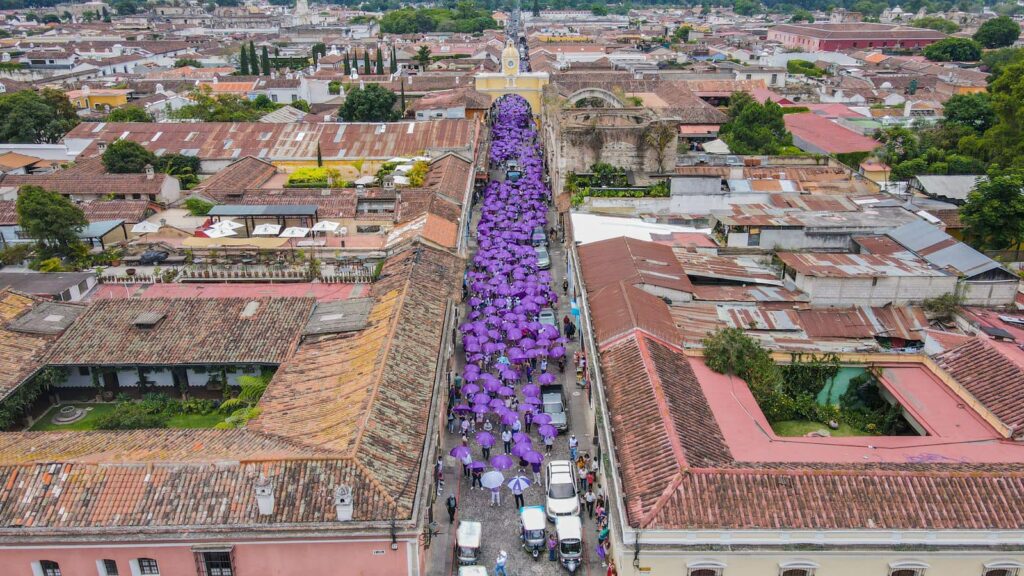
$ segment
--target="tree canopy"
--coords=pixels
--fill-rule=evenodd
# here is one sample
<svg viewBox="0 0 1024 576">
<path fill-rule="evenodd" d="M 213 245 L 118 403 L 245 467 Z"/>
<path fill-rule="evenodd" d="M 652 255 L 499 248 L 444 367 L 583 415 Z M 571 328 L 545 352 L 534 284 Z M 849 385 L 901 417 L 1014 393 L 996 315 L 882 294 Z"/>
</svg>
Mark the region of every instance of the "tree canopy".
<svg viewBox="0 0 1024 576">
<path fill-rule="evenodd" d="M 142 173 L 147 165 L 156 166 L 156 156 L 138 143 L 127 140 L 118 140 L 108 145 L 102 156 L 103 163 L 108 172 L 115 173 Z"/>
<path fill-rule="evenodd" d="M 972 38 L 986 48 L 1001 48 L 1010 46 L 1019 38 L 1021 31 L 1021 27 L 1012 19 L 1006 16 L 1002 16 L 989 20 L 982 24 Z"/>
<path fill-rule="evenodd" d="M 137 106 L 126 106 L 112 110 L 105 120 L 108 122 L 153 122 L 153 117 L 143 109 Z"/>
<path fill-rule="evenodd" d="M 990 96 L 986 93 L 954 95 L 944 104 L 944 117 L 946 122 L 960 124 L 980 133 L 985 132 L 995 124 L 996 118 L 995 112 L 992 106 Z"/>
<path fill-rule="evenodd" d="M 339 116 L 346 121 L 367 122 L 373 122 L 392 121 L 398 119 L 398 113 L 395 108 L 397 97 L 394 92 L 375 84 L 369 84 L 362 89 L 350 90 L 346 93 L 346 99 L 344 103 L 339 109 Z"/>
<path fill-rule="evenodd" d="M 16 205 L 19 226 L 31 237 L 36 240 L 44 259 L 52 256 L 67 257 L 72 255 L 76 246 L 80 245 L 79 233 L 87 226 L 88 222 L 82 210 L 67 198 L 55 192 L 48 191 L 37 186 L 24 186 L 19 190 Z"/>
<path fill-rule="evenodd" d="M 488 10 L 478 9 L 473 2 L 464 0 L 458 2 L 454 9 L 442 8 L 418 8 L 407 7 L 387 12 L 380 20 L 380 28 L 382 33 L 403 34 L 435 32 L 452 32 L 469 33 L 480 32 L 487 29 L 498 29 L 499 27 Z"/>
<path fill-rule="evenodd" d="M 961 38 L 949 37 L 929 45 L 924 48 L 924 55 L 928 60 L 937 61 L 976 61 L 980 59 L 982 52 L 981 46 L 976 40 Z"/>
<path fill-rule="evenodd" d="M 910 22 L 911 26 L 935 30 L 941 32 L 948 34 L 952 34 L 960 30 L 960 26 L 952 20 L 936 16 L 926 16 L 926 17 L 915 19 Z"/>
<path fill-rule="evenodd" d="M 733 153 L 746 155 L 763 154 L 779 154 L 786 147 L 792 146 L 792 136 L 785 127 L 782 108 L 774 102 L 758 103 L 747 93 L 737 93 L 732 96 L 728 113 L 729 121 L 720 129 L 720 137 L 726 142 Z"/>
<path fill-rule="evenodd" d="M 53 143 L 58 141 L 72 128 L 79 123 L 79 118 L 64 93 L 53 89 L 46 88 L 38 93 L 31 90 L 26 90 L 0 95 L 0 141 L 12 143 Z"/>
<path fill-rule="evenodd" d="M 210 88 L 205 86 L 191 93 L 192 103 L 170 113 L 171 117 L 175 119 L 193 119 L 205 122 L 251 122 L 258 121 L 264 115 L 281 107 L 281 105 L 273 102 L 265 95 L 261 95 L 252 100 L 234 95 L 224 95 L 212 96 Z"/>
<path fill-rule="evenodd" d="M 991 178 L 985 182 L 980 182 L 969 195 L 966 203 L 960 210 L 961 219 L 965 226 L 965 236 L 978 246 L 990 249 L 1006 249 L 1020 244 L 1024 239 L 1024 181 L 1024 177 L 1017 175 L 1004 175 Z"/>
</svg>

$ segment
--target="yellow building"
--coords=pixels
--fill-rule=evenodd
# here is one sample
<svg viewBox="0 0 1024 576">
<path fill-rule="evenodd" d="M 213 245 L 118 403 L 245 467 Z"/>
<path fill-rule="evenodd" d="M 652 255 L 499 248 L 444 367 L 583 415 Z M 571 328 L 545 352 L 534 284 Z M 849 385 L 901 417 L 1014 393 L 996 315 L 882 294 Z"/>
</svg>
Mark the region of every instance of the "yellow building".
<svg viewBox="0 0 1024 576">
<path fill-rule="evenodd" d="M 535 115 L 539 115 L 541 107 L 543 88 L 550 82 L 548 73 L 526 72 L 520 72 L 520 58 L 518 50 L 510 40 L 502 53 L 502 70 L 498 73 L 480 73 L 475 76 L 475 89 L 490 96 L 492 102 L 499 97 L 508 94 L 518 94 L 529 102 Z"/>
<path fill-rule="evenodd" d="M 94 89 L 84 85 L 82 89 L 69 91 L 66 94 L 69 100 L 76 109 L 82 110 L 87 109 L 101 111 L 117 108 L 126 105 L 128 101 L 128 96 L 132 91 L 128 89 Z"/>
</svg>

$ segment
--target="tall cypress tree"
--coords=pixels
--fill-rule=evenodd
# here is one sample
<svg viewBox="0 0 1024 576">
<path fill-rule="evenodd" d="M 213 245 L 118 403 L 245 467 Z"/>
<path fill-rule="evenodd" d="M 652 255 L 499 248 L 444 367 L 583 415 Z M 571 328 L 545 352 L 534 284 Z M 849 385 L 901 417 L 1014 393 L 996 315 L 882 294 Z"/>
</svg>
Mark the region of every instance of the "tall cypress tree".
<svg viewBox="0 0 1024 576">
<path fill-rule="evenodd" d="M 368 75 L 372 74 L 371 64 L 370 60 L 369 51 L 364 49 L 363 59 L 364 63 L 364 74 Z"/>
<path fill-rule="evenodd" d="M 268 52 L 268 48 L 264 45 L 262 48 L 261 62 L 263 74 L 269 76 L 271 72 L 271 65 Z"/>
<path fill-rule="evenodd" d="M 344 75 L 348 77 L 351 73 L 351 69 L 348 52 L 343 55 Z"/>
<path fill-rule="evenodd" d="M 397 57 L 396 53 L 396 49 L 393 44 L 391 47 L 391 53 L 389 69 L 392 74 L 396 73 L 398 69 Z"/>
<path fill-rule="evenodd" d="M 384 75 L 383 57 L 381 48 L 378 46 L 376 50 L 376 75 Z"/>
<path fill-rule="evenodd" d="M 249 45 L 249 50 L 250 72 L 253 75 L 260 75 L 258 55 L 257 54 L 254 44 L 252 40 L 250 40 Z"/>
<path fill-rule="evenodd" d="M 406 109 L 405 90 L 404 86 L 405 82 L 404 83 L 404 78 L 400 78 L 401 86 L 400 97 L 400 103 L 401 113 L 404 118 Z"/>
<path fill-rule="evenodd" d="M 321 148 L 319 142 L 317 144 L 316 156 L 317 162 L 317 166 L 322 168 L 323 164 Z"/>
<path fill-rule="evenodd" d="M 248 76 L 250 73 L 250 69 L 248 51 L 244 43 L 243 43 L 241 48 L 239 70 L 240 75 L 244 76 Z"/>
</svg>

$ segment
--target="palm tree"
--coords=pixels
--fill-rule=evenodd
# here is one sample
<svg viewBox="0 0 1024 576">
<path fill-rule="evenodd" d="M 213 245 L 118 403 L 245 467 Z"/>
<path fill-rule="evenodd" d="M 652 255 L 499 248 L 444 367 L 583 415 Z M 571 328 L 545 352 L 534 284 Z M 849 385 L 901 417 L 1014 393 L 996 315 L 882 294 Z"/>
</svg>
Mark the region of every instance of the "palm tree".
<svg viewBox="0 0 1024 576">
<path fill-rule="evenodd" d="M 660 122 L 647 127 L 644 132 L 644 142 L 655 150 L 659 171 L 665 171 L 664 163 L 667 155 L 665 149 L 677 139 L 676 131 L 670 123 L 666 122 Z"/>
</svg>

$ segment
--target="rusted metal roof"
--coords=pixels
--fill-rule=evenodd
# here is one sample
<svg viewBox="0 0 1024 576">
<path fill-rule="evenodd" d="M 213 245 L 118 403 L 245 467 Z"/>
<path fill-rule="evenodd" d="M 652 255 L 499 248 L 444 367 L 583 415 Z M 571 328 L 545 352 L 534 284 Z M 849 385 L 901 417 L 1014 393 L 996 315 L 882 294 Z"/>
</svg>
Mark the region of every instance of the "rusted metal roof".
<svg viewBox="0 0 1024 576">
<path fill-rule="evenodd" d="M 949 276 L 950 273 L 932 266 L 922 259 L 914 257 L 908 258 L 900 258 L 892 256 L 868 254 L 829 254 L 780 252 L 776 256 L 788 267 L 793 269 L 798 273 L 813 277 L 856 278 L 895 277 L 930 277 Z"/>
</svg>

